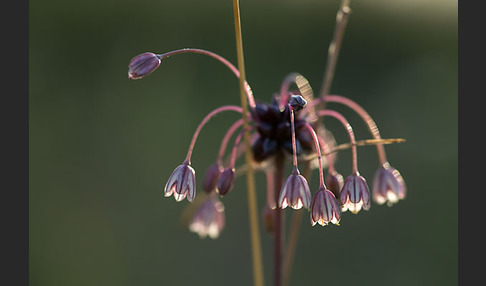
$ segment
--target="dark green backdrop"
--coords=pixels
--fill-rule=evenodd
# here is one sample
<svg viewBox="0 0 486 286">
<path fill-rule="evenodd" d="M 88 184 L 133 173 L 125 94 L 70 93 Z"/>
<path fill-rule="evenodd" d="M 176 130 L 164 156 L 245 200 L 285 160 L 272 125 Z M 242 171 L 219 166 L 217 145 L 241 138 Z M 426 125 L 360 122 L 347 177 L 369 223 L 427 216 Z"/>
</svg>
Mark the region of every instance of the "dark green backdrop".
<svg viewBox="0 0 486 286">
<path fill-rule="evenodd" d="M 30 99 L 30 227 L 30 285 L 194 285 L 252 285 L 251 261 L 245 179 L 239 178 L 233 191 L 225 199 L 227 225 L 218 240 L 201 239 L 181 225 L 180 217 L 188 201 L 178 202 L 162 196 L 162 186 L 174 168 L 183 161 L 191 137 L 198 123 L 211 110 L 223 104 L 239 104 L 238 81 L 222 64 L 200 55 L 183 55 L 167 59 L 158 71 L 143 80 L 131 81 L 127 78 L 128 61 L 135 55 L 146 51 L 163 52 L 186 47 L 203 48 L 220 54 L 236 64 L 232 1 L 154 1 L 30 0 Z M 290 285 L 457 285 L 457 267 L 457 3 L 453 1 L 356 1 L 351 2 L 352 11 L 339 60 L 332 93 L 347 96 L 360 103 L 374 117 L 384 138 L 406 138 L 406 143 L 386 146 L 387 154 L 392 165 L 401 171 L 408 188 L 407 199 L 390 208 L 373 204 L 370 211 L 343 215 L 341 226 L 311 227 L 308 215 L 304 216 Z M 307 77 L 315 91 L 319 91 L 339 0 L 256 1 L 241 2 L 242 25 L 247 78 L 257 98 L 266 101 L 278 90 L 285 75 L 295 71 Z M 219 116 L 204 129 L 192 159 L 199 183 L 207 166 L 214 161 L 224 131 L 237 116 L 228 114 Z M 376 151 L 372 146 L 358 149 L 360 170 L 370 183 L 377 165 Z M 264 233 L 262 241 L 266 282 L 271 286 L 271 237 Z M 349 117 L 359 139 L 370 138 L 363 123 L 347 109 L 338 109 Z M 337 166 L 344 176 L 350 172 L 350 151 L 342 152 Z M 338 123 L 328 122 L 339 143 L 347 142 L 346 134 Z M 263 175 L 257 174 L 259 208 L 265 201 Z M 317 189 L 317 182 L 313 178 L 310 188 Z"/>
</svg>

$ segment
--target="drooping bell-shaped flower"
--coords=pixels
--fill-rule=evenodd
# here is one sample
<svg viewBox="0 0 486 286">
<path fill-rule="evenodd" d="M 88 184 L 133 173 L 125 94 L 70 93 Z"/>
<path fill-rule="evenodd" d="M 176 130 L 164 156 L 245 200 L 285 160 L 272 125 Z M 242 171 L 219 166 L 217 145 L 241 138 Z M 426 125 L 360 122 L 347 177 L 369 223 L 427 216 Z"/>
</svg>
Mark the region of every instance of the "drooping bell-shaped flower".
<svg viewBox="0 0 486 286">
<path fill-rule="evenodd" d="M 388 207 L 398 202 L 400 199 L 404 199 L 406 195 L 406 187 L 402 176 L 399 171 L 389 165 L 389 163 L 384 163 L 376 172 L 374 177 L 373 186 L 373 200 L 380 205 L 387 202 Z"/>
<path fill-rule="evenodd" d="M 346 178 L 343 187 L 341 191 L 340 198 L 342 206 L 342 211 L 350 210 L 354 214 L 358 213 L 362 208 L 365 210 L 369 210 L 370 206 L 370 195 L 368 186 L 364 177 L 360 176 L 358 172 L 356 172 Z"/>
<path fill-rule="evenodd" d="M 175 169 L 169 178 L 165 186 L 164 190 L 164 194 L 167 198 L 173 194 L 176 201 L 182 201 L 187 196 L 188 201 L 192 202 L 195 196 L 196 191 L 195 188 L 195 171 L 188 163 L 184 162 Z"/>
<path fill-rule="evenodd" d="M 324 187 L 320 187 L 318 191 L 315 194 L 311 204 L 311 221 L 312 227 L 318 223 L 323 226 L 325 226 L 331 223 L 338 225 L 340 221 L 341 217 L 341 208 L 337 200 L 332 192 Z"/>
<path fill-rule="evenodd" d="M 215 196 L 210 196 L 204 201 L 196 212 L 189 224 L 189 230 L 198 234 L 202 239 L 208 236 L 213 239 L 217 238 L 221 232 L 224 227 L 225 223 L 224 206 L 222 202 Z"/>
<path fill-rule="evenodd" d="M 282 188 L 279 197 L 278 203 L 280 208 L 284 209 L 288 206 L 294 209 L 299 209 L 303 207 L 308 209 L 310 207 L 311 197 L 310 189 L 307 180 L 301 175 L 297 173 L 292 173 L 288 178 Z"/>
</svg>

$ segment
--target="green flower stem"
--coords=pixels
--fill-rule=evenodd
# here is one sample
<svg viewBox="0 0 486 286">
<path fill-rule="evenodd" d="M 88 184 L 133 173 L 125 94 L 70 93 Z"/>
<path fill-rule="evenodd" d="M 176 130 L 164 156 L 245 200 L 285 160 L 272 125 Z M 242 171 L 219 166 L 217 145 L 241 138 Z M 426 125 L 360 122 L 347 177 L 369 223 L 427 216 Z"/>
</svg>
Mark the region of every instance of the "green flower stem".
<svg viewBox="0 0 486 286">
<path fill-rule="evenodd" d="M 234 16 L 236 40 L 237 55 L 238 61 L 240 92 L 241 105 L 243 109 L 243 115 L 244 141 L 246 149 L 245 155 L 247 168 L 246 172 L 248 196 L 248 202 L 250 226 L 251 245 L 252 251 L 253 266 L 254 286 L 263 286 L 264 283 L 262 257 L 259 228 L 257 204 L 256 195 L 254 174 L 252 166 L 252 161 L 250 140 L 249 133 L 249 124 L 247 115 L 248 111 L 247 100 L 245 86 L 246 78 L 244 64 L 243 48 L 242 44 L 241 25 L 239 5 L 239 0 L 233 0 Z"/>
</svg>

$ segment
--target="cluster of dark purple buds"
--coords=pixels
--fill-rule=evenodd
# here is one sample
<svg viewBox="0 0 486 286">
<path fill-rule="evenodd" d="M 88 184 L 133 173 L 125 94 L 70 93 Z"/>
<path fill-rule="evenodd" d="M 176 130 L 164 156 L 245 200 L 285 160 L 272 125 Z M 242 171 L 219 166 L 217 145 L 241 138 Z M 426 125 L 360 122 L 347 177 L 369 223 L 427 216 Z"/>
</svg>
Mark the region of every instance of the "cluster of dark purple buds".
<svg viewBox="0 0 486 286">
<path fill-rule="evenodd" d="M 269 173 L 274 171 L 276 157 L 292 161 L 293 167 L 278 196 L 278 201 L 268 199 L 266 208 L 270 209 L 290 207 L 294 209 L 309 208 L 311 224 L 327 225 L 331 223 L 338 225 L 341 219 L 341 213 L 348 210 L 356 215 L 361 209 L 368 210 L 372 200 L 379 204 L 386 203 L 390 206 L 406 196 L 405 182 L 399 172 L 387 162 L 383 144 L 376 143 L 378 153 L 379 167 L 374 177 L 371 194 L 366 179 L 358 172 L 357 146 L 352 127 L 343 115 L 326 107 L 331 103 L 343 104 L 358 113 L 367 125 L 374 139 L 381 140 L 377 126 L 365 110 L 355 102 L 345 97 L 334 95 L 327 95 L 315 98 L 308 82 L 303 76 L 297 73 L 291 73 L 284 79 L 279 93 L 274 95 L 270 103 L 255 102 L 250 86 L 245 81 L 246 93 L 250 109 L 246 116 L 250 124 L 251 149 L 254 169 Z M 220 199 L 231 191 L 237 178 L 235 163 L 245 150 L 242 140 L 244 120 L 240 119 L 233 123 L 224 136 L 215 163 L 208 167 L 203 181 L 204 199 L 189 225 L 190 230 L 196 232 L 202 237 L 209 236 L 215 239 L 224 227 L 224 207 Z M 199 132 L 209 119 L 223 111 L 244 112 L 240 106 L 225 105 L 218 108 L 209 113 L 198 126 L 190 144 L 186 158 L 173 172 L 164 187 L 164 193 L 166 197 L 173 195 L 176 201 L 181 201 L 185 198 L 192 203 L 196 196 L 196 185 L 195 172 L 191 165 L 191 157 Z M 162 60 L 172 55 L 184 53 L 197 53 L 212 57 L 223 63 L 239 78 L 239 72 L 230 62 L 218 55 L 208 51 L 197 49 L 182 49 L 162 54 L 144 53 L 133 58 L 129 65 L 129 79 L 139 79 L 151 73 L 158 68 Z M 353 156 L 351 174 L 346 179 L 334 168 L 336 143 L 330 131 L 326 129 L 320 117 L 332 117 L 340 121 L 348 133 L 350 146 Z M 298 167 L 299 163 L 308 163 L 319 170 L 319 186 L 313 197 L 307 180 L 300 172 Z M 236 137 L 229 156 L 225 157 L 229 141 L 234 134 Z M 291 89 L 291 85 L 297 85 L 296 89 Z M 324 168 L 328 170 L 324 178 Z M 269 185 L 268 192 L 273 188 Z"/>
</svg>

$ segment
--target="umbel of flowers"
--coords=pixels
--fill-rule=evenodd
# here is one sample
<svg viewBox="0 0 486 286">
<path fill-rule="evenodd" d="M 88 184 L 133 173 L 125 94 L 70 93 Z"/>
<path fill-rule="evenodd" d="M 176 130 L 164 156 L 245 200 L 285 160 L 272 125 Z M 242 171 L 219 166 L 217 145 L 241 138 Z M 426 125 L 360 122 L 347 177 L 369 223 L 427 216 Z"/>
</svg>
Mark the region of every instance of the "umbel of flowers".
<svg viewBox="0 0 486 286">
<path fill-rule="evenodd" d="M 310 210 L 310 221 L 312 225 L 340 224 L 341 213 L 347 211 L 356 214 L 363 210 L 370 210 L 371 200 L 379 204 L 391 205 L 406 197 L 406 189 L 404 181 L 399 171 L 392 167 L 388 162 L 378 128 L 370 116 L 360 105 L 348 98 L 336 95 L 326 95 L 315 97 L 310 85 L 304 77 L 297 73 L 290 73 L 283 81 L 279 92 L 272 97 L 269 103 L 255 100 L 249 84 L 245 81 L 245 91 L 249 106 L 249 113 L 245 115 L 250 123 L 251 150 L 254 168 L 268 174 L 288 161 L 292 163 L 292 171 L 281 187 L 279 194 L 274 195 L 274 181 L 268 175 L 267 192 L 267 209 L 284 208 L 288 207 L 295 209 L 305 208 Z M 222 137 L 219 150 L 213 163 L 206 170 L 202 185 L 203 191 L 207 194 L 190 224 L 190 229 L 201 236 L 218 237 L 224 226 L 224 208 L 221 198 L 229 194 L 237 180 L 238 167 L 234 164 L 244 151 L 241 140 L 243 132 L 243 119 L 234 122 Z M 240 106 L 226 105 L 218 107 L 205 116 L 194 133 L 185 158 L 175 169 L 166 182 L 163 191 L 166 198 L 173 195 L 176 201 L 187 200 L 191 203 L 197 196 L 196 172 L 191 165 L 191 158 L 197 138 L 205 124 L 218 113 L 229 111 L 240 113 L 244 111 Z M 358 114 L 366 124 L 374 140 L 377 150 L 379 165 L 373 180 L 373 187 L 371 194 L 367 181 L 358 171 L 357 143 L 352 127 L 343 115 L 329 108 L 332 103 L 345 105 Z M 196 53 L 212 57 L 225 65 L 239 78 L 239 70 L 226 59 L 217 54 L 202 49 L 186 48 L 160 54 L 148 52 L 136 56 L 130 61 L 128 75 L 130 79 L 140 79 L 150 74 L 160 66 L 161 61 L 171 56 L 187 53 Z M 335 153 L 339 149 L 331 133 L 323 123 L 322 117 L 331 117 L 338 120 L 347 132 L 352 156 L 352 169 L 345 179 L 335 168 Z M 298 163 L 308 163 L 319 171 L 319 186 L 310 187 L 307 180 L 300 172 Z M 236 137 L 232 146 L 228 146 L 232 137 Z M 324 169 L 328 171 L 324 177 Z"/>
</svg>

